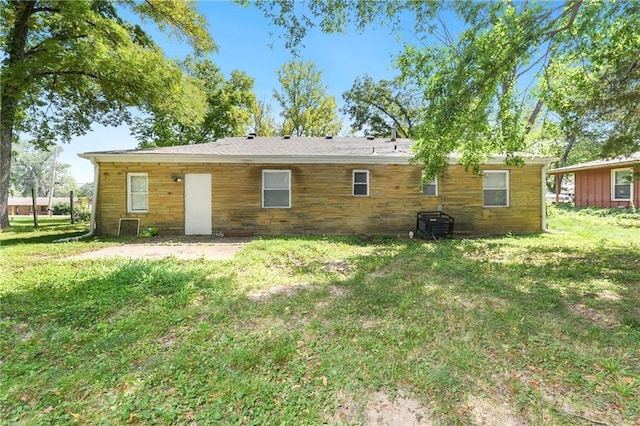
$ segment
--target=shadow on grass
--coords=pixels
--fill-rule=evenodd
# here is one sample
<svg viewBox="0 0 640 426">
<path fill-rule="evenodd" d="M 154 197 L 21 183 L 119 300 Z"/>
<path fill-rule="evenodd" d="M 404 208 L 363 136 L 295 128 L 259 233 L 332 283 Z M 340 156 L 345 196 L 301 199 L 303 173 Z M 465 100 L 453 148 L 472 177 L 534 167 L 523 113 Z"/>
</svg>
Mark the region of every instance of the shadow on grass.
<svg viewBox="0 0 640 426">
<path fill-rule="evenodd" d="M 572 316 L 567 305 L 581 303 L 599 310 L 606 310 L 618 318 L 620 324 L 640 328 L 640 308 L 636 302 L 640 294 L 640 252 L 614 247 L 575 252 L 568 249 L 559 254 L 556 248 L 538 246 L 527 251 L 539 260 L 533 263 L 516 255 L 511 259 L 483 257 L 486 251 L 497 250 L 502 243 L 484 240 L 479 241 L 479 249 L 466 240 L 454 240 L 425 243 L 420 241 L 362 237 L 358 238 L 330 239 L 359 246 L 378 245 L 381 251 L 349 259 L 346 269 L 331 284 L 345 289 L 346 298 L 352 309 L 367 315 L 375 311 L 381 315 L 416 298 L 437 297 L 443 293 L 459 297 L 462 302 L 481 310 L 498 300 L 526 314 Z M 198 294 L 204 286 L 214 285 L 203 268 L 177 263 L 173 258 L 154 262 L 135 261 L 121 262 L 121 266 L 106 275 L 77 282 L 70 275 L 69 282 L 47 282 L 46 276 L 33 290 L 5 295 L 2 306 L 3 315 L 14 315 L 26 321 L 41 318 L 74 327 L 88 327 L 120 310 L 143 305 L 153 299 L 161 299 L 165 306 L 179 308 Z M 303 275 L 336 266 L 323 261 L 296 266 L 296 273 Z M 235 278 L 223 276 L 221 291 L 231 296 Z M 231 305 L 251 303 L 237 295 L 225 301 Z M 320 238 L 291 238 L 295 241 L 312 242 Z M 295 300 L 296 294 L 284 296 L 289 302 Z M 602 324 L 591 325 L 608 327 Z"/>
<path fill-rule="evenodd" d="M 40 223 L 38 228 L 34 228 L 32 223 L 28 225 L 24 223 L 16 223 L 12 221 L 11 226 L 0 233 L 0 246 L 9 246 L 23 244 L 28 244 L 51 243 L 59 239 L 66 238 L 71 238 L 83 235 L 88 232 L 88 223 L 79 223 L 73 224 L 67 223 L 59 219 L 49 219 Z"/>
<path fill-rule="evenodd" d="M 637 302 L 640 297 L 640 251 L 625 247 L 600 247 L 576 250 L 567 247 L 560 253 L 556 247 L 539 245 L 513 254 L 498 253 L 495 259 L 490 252 L 485 258 L 484 253 L 478 254 L 468 241 L 448 241 L 436 243 L 436 248 L 422 256 L 419 249 L 410 246 L 383 262 L 379 270 L 383 272 L 373 284 L 379 288 L 378 293 L 372 292 L 370 286 L 364 286 L 361 296 L 375 304 L 400 298 L 406 289 L 397 283 L 406 283 L 410 286 L 436 288 L 453 293 L 469 301 L 478 300 L 491 301 L 500 300 L 525 314 L 542 315 L 541 319 L 551 314 L 564 319 L 573 318 L 576 314 L 567 307 L 576 304 L 584 304 L 600 311 L 606 311 L 616 318 L 621 325 L 628 325 L 640 331 L 640 307 Z M 505 241 L 478 240 L 482 251 L 498 250 Z M 592 323 L 593 318 L 579 318 L 583 325 L 608 328 L 612 324 Z M 481 303 L 475 307 L 480 310 L 487 303 Z M 518 239 L 537 239 L 537 235 Z M 363 281 L 361 277 L 354 281 L 359 284 Z"/>
<path fill-rule="evenodd" d="M 261 333 L 294 335 L 301 351 L 307 344 L 312 348 L 307 356 L 322 360 L 322 372 L 345 388 L 394 389 L 401 384 L 437 400 L 443 413 L 455 413 L 470 395 L 477 395 L 479 383 L 505 390 L 524 400 L 521 413 L 531 421 L 537 416 L 529 411 L 529 400 L 540 398 L 535 404 L 549 404 L 549 394 L 561 401 L 563 391 L 594 411 L 601 404 L 617 404 L 621 407 L 601 417 L 613 424 L 629 418 L 638 407 L 634 402 L 635 391 L 615 386 L 638 369 L 632 358 L 640 342 L 640 251 L 614 247 L 597 247 L 559 253 L 553 245 L 537 245 L 532 251 L 523 246 L 516 252 L 491 253 L 506 245 L 512 250 L 518 239 L 458 240 L 427 243 L 395 240 L 391 249 L 381 240 L 372 240 L 366 244 L 380 243 L 380 252 L 346 259 L 339 265 L 344 275 L 329 282 L 307 282 L 293 292 L 276 293 L 258 302 L 241 298 L 228 300 L 225 315 L 209 318 L 254 333 L 254 339 L 237 350 L 230 348 L 226 357 L 243 360 L 249 352 L 253 356 L 245 369 L 253 374 L 261 363 L 269 364 L 268 352 L 261 347 Z M 590 386 L 583 377 L 596 375 L 605 370 L 609 374 L 601 383 L 609 382 L 594 404 Z M 320 260 L 297 266 L 297 274 L 337 264 Z M 557 383 L 562 392 L 546 388 L 538 393 L 535 389 L 540 381 Z M 564 422 L 568 420 L 555 406 L 555 421 Z M 462 416 L 456 422 L 472 423 L 474 419 Z M 235 368 L 240 361 L 232 361 L 229 368 Z M 518 237 L 527 241 L 539 237 Z M 510 397 L 496 394 L 493 398 Z"/>
<path fill-rule="evenodd" d="M 516 239 L 428 242 L 383 238 L 291 238 L 292 252 L 274 253 L 283 247 L 262 245 L 266 256 L 247 264 L 233 263 L 225 269 L 201 262 L 181 262 L 171 259 L 150 262 L 82 263 L 83 267 L 95 268 L 95 277 L 69 278 L 68 283 L 50 283 L 45 276 L 37 289 L 6 295 L 0 307 L 1 318 L 14 322 L 11 341 L 27 346 L 15 330 L 21 321 L 33 330 L 42 330 L 41 342 L 51 352 L 64 351 L 68 343 L 85 356 L 67 361 L 108 383 L 109 399 L 96 413 L 112 415 L 111 420 L 126 421 L 130 414 L 175 403 L 177 415 L 202 416 L 222 409 L 227 415 L 236 414 L 247 423 L 281 423 L 293 417 L 304 423 L 314 423 L 339 395 L 405 386 L 430 401 L 448 423 L 472 424 L 473 419 L 463 412 L 467 396 L 478 392 L 479 382 L 513 393 L 526 420 L 534 422 L 537 413 L 528 412 L 534 389 L 518 390 L 511 373 L 544 364 L 549 375 L 583 397 L 583 403 L 591 403 L 592 394 L 577 377 L 593 373 L 592 366 L 604 355 L 623 353 L 637 347 L 639 306 L 640 254 L 638 250 L 610 247 L 562 251 L 552 246 L 519 247 Z M 239 283 L 235 268 L 282 268 L 282 274 L 290 273 L 281 263 L 269 263 L 281 255 L 296 276 L 302 277 L 298 290 L 254 300 L 237 291 Z M 345 243 L 373 249 L 344 259 L 310 260 L 295 250 L 320 241 Z M 620 317 L 619 324 L 609 325 L 570 309 L 576 303 Z M 47 362 L 39 352 L 26 355 L 17 350 L 7 365 L 24 363 L 26 371 Z M 85 338 L 70 336 L 65 344 L 54 341 L 65 328 L 79 334 L 87 330 Z M 139 388 L 117 389 L 138 373 L 144 379 Z M 595 404 L 620 403 L 604 389 Z M 627 358 L 612 363 L 627 371 L 634 371 Z M 149 347 L 131 355 L 140 339 Z M 56 389 L 59 384 L 53 375 L 45 388 Z M 632 405 L 633 389 L 622 403 Z M 196 382 L 197 402 L 189 402 Z M 27 386 L 28 376 L 13 375 Z M 151 414 L 150 422 L 162 419 L 160 414 Z M 68 405 L 77 404 L 77 398 L 68 397 Z M 558 424 L 567 418 L 553 417 Z M 47 409 L 48 399 L 39 408 Z M 521 237 L 524 242 L 537 237 Z"/>
<path fill-rule="evenodd" d="M 558 320 L 568 320 L 572 328 L 577 320 L 585 326 L 610 328 L 611 324 L 593 322 L 594 318 L 577 317 L 569 306 L 583 304 L 608 313 L 617 318 L 617 324 L 640 328 L 640 307 L 637 302 L 640 297 L 640 249 L 613 246 L 609 247 L 576 248 L 541 244 L 518 248 L 518 241 L 537 240 L 540 236 L 534 235 L 506 239 L 451 240 L 428 242 L 420 240 L 399 240 L 394 238 L 360 237 L 330 238 L 308 237 L 302 238 L 290 237 L 286 241 L 338 241 L 358 246 L 375 246 L 381 248 L 373 253 L 348 259 L 338 263 L 321 260 L 295 266 L 295 272 L 300 275 L 311 274 L 323 269 L 343 269 L 331 284 L 345 289 L 345 300 L 361 313 L 380 312 L 394 309 L 413 298 L 427 298 L 445 293 L 459 298 L 461 303 L 478 310 L 489 308 L 498 301 L 521 313 L 540 317 L 542 324 L 552 315 L 558 316 Z M 295 301 L 296 292 L 281 296 L 275 295 L 273 299 L 283 298 L 289 302 Z M 328 286 L 311 282 L 309 288 Z M 506 253 L 499 251 L 508 245 Z"/>
<path fill-rule="evenodd" d="M 189 303 L 204 286 L 211 284 L 211 280 L 206 280 L 206 273 L 201 269 L 180 264 L 173 259 L 165 259 L 157 261 L 120 261 L 114 271 L 104 274 L 100 269 L 99 262 L 91 264 L 98 269 L 95 277 L 76 280 L 71 269 L 65 282 L 51 282 L 45 275 L 40 283 L 28 291 L 12 293 L 4 296 L 1 310 L 4 316 L 12 316 L 21 321 L 51 323 L 60 326 L 76 328 L 92 327 L 98 322 L 105 320 L 120 310 L 132 310 L 152 305 L 160 309 L 178 309 Z M 216 284 L 220 290 L 224 290 L 219 281 Z"/>
</svg>

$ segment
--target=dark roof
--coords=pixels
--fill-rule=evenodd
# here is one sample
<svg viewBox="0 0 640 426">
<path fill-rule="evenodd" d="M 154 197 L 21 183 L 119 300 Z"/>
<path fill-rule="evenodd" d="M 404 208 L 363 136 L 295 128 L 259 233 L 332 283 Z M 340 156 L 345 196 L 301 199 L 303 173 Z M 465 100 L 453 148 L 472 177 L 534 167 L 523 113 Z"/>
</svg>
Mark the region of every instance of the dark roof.
<svg viewBox="0 0 640 426">
<path fill-rule="evenodd" d="M 155 148 L 90 152 L 78 154 L 83 158 L 98 162 L 185 162 L 198 163 L 257 162 L 289 164 L 294 163 L 325 163 L 332 164 L 345 163 L 368 164 L 407 164 L 413 157 L 412 147 L 415 141 L 407 138 L 397 138 L 331 137 L 278 137 L 229 137 L 210 143 Z M 549 164 L 551 156 L 524 156 L 527 163 Z M 504 164 L 505 155 L 495 155 L 489 162 L 496 164 Z M 457 154 L 453 153 L 449 157 L 449 162 L 453 164 L 457 163 Z"/>
<path fill-rule="evenodd" d="M 548 170 L 547 174 L 570 173 L 581 170 L 604 168 L 630 166 L 636 164 L 640 164 L 640 151 L 627 156 L 621 156 L 613 158 L 603 159 L 571 165 L 559 168 Z"/>
<path fill-rule="evenodd" d="M 161 154 L 233 156 L 292 156 L 364 156 L 373 154 L 380 155 L 399 155 L 412 156 L 411 148 L 413 141 L 409 139 L 399 138 L 392 140 L 388 138 L 377 138 L 373 139 L 361 138 L 339 137 L 328 138 L 322 137 L 293 137 L 287 138 L 279 136 L 277 137 L 229 137 L 210 143 L 177 146 L 143 149 L 91 152 L 83 153 L 82 157 L 90 157 L 96 154 L 125 154 L 138 155 Z"/>
<path fill-rule="evenodd" d="M 8 205 L 19 206 L 32 206 L 32 197 L 8 197 Z M 36 206 L 49 206 L 49 197 L 36 197 Z M 51 199 L 52 205 L 60 203 L 69 203 L 69 197 L 54 197 Z M 78 201 L 78 197 L 74 197 L 74 202 Z"/>
</svg>

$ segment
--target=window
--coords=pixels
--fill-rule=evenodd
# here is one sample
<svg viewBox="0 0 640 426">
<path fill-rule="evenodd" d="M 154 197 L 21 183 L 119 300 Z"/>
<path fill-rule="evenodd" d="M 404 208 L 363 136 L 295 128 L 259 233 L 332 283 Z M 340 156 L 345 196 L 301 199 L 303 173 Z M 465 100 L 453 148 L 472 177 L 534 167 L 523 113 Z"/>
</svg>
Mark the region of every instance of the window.
<svg viewBox="0 0 640 426">
<path fill-rule="evenodd" d="M 127 210 L 129 213 L 148 212 L 148 178 L 146 173 L 129 173 L 127 176 Z"/>
<path fill-rule="evenodd" d="M 369 196 L 369 170 L 353 170 L 353 196 Z"/>
<path fill-rule="evenodd" d="M 291 174 L 290 170 L 263 170 L 262 175 L 263 186 L 262 191 L 262 208 L 291 208 L 291 192 L 290 187 L 291 179 Z"/>
<path fill-rule="evenodd" d="M 438 191 L 437 178 L 434 178 L 430 181 L 426 181 L 424 177 L 425 175 L 424 171 L 423 170 L 422 179 L 423 177 L 422 184 L 422 195 L 425 196 L 436 196 L 438 195 Z"/>
<path fill-rule="evenodd" d="M 631 200 L 631 195 L 633 192 L 633 174 L 632 169 L 616 169 L 612 170 L 612 201 L 627 201 Z"/>
<path fill-rule="evenodd" d="M 483 194 L 483 203 L 485 207 L 509 207 L 509 171 L 484 171 Z"/>
</svg>

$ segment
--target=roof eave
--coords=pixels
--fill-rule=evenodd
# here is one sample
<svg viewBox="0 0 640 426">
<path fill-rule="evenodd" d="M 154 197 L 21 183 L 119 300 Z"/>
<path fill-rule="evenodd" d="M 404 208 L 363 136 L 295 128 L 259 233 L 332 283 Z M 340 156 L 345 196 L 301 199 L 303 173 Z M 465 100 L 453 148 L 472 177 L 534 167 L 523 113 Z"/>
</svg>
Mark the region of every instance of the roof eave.
<svg viewBox="0 0 640 426">
<path fill-rule="evenodd" d="M 101 163 L 108 162 L 128 162 L 151 163 L 163 162 L 172 163 L 258 163 L 281 164 L 409 164 L 414 157 L 407 155 L 383 155 L 385 154 L 320 156 L 314 155 L 283 156 L 277 155 L 225 155 L 170 153 L 110 152 L 104 153 L 94 152 L 77 154 L 79 157 Z M 524 156 L 525 164 L 534 164 L 549 165 L 554 158 L 541 156 Z M 506 156 L 496 156 L 483 164 L 488 165 L 505 165 Z M 453 165 L 458 164 L 458 158 L 452 155 L 448 157 L 448 164 Z"/>
<path fill-rule="evenodd" d="M 521 157 L 526 164 L 532 165 L 533 164 L 543 165 L 547 166 L 557 158 L 549 156 L 525 156 L 527 155 Z M 484 162 L 483 164 L 488 165 L 506 165 L 507 156 L 503 155 L 497 155 L 492 158 Z M 449 164 L 453 164 L 457 163 L 457 159 L 454 158 L 454 162 L 450 162 L 453 157 L 450 157 L 450 161 Z"/>
<path fill-rule="evenodd" d="M 635 166 L 640 165 L 640 161 L 636 160 L 630 160 L 628 161 L 608 163 L 604 164 L 588 165 L 580 167 L 568 166 L 560 168 L 548 170 L 546 174 L 552 174 L 573 173 L 577 171 L 590 170 L 597 169 L 620 168 L 631 167 Z"/>
<path fill-rule="evenodd" d="M 289 156 L 263 155 L 259 156 L 239 155 L 210 155 L 178 154 L 174 153 L 168 154 L 147 154 L 123 153 L 85 153 L 77 155 L 82 158 L 96 161 L 101 163 L 108 162 L 132 162 L 147 163 L 151 162 L 184 163 L 259 163 L 282 164 L 350 164 L 407 164 L 411 158 L 410 156 L 390 156 L 378 155 L 356 156 Z"/>
</svg>

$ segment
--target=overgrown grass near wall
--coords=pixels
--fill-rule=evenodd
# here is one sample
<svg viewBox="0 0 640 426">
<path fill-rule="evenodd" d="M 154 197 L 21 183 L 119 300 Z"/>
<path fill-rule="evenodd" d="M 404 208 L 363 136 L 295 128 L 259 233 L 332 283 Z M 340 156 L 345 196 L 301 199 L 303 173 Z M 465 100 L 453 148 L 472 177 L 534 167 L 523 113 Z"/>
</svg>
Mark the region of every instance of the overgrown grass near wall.
<svg viewBox="0 0 640 426">
<path fill-rule="evenodd" d="M 125 259 L 69 260 L 70 255 L 116 243 L 115 239 L 52 244 L 52 240 L 84 231 L 58 223 L 34 232 L 17 226 L 0 234 L 0 315 L 1 351 L 0 422 L 10 424 L 219 424 L 373 424 L 382 418 L 394 424 L 414 418 L 426 424 L 635 424 L 640 416 L 640 215 L 577 211 L 552 207 L 549 213 L 550 233 L 543 235 L 431 242 L 370 237 L 338 238 L 257 238 L 230 261 L 179 260 L 174 258 L 146 261 Z"/>
</svg>

